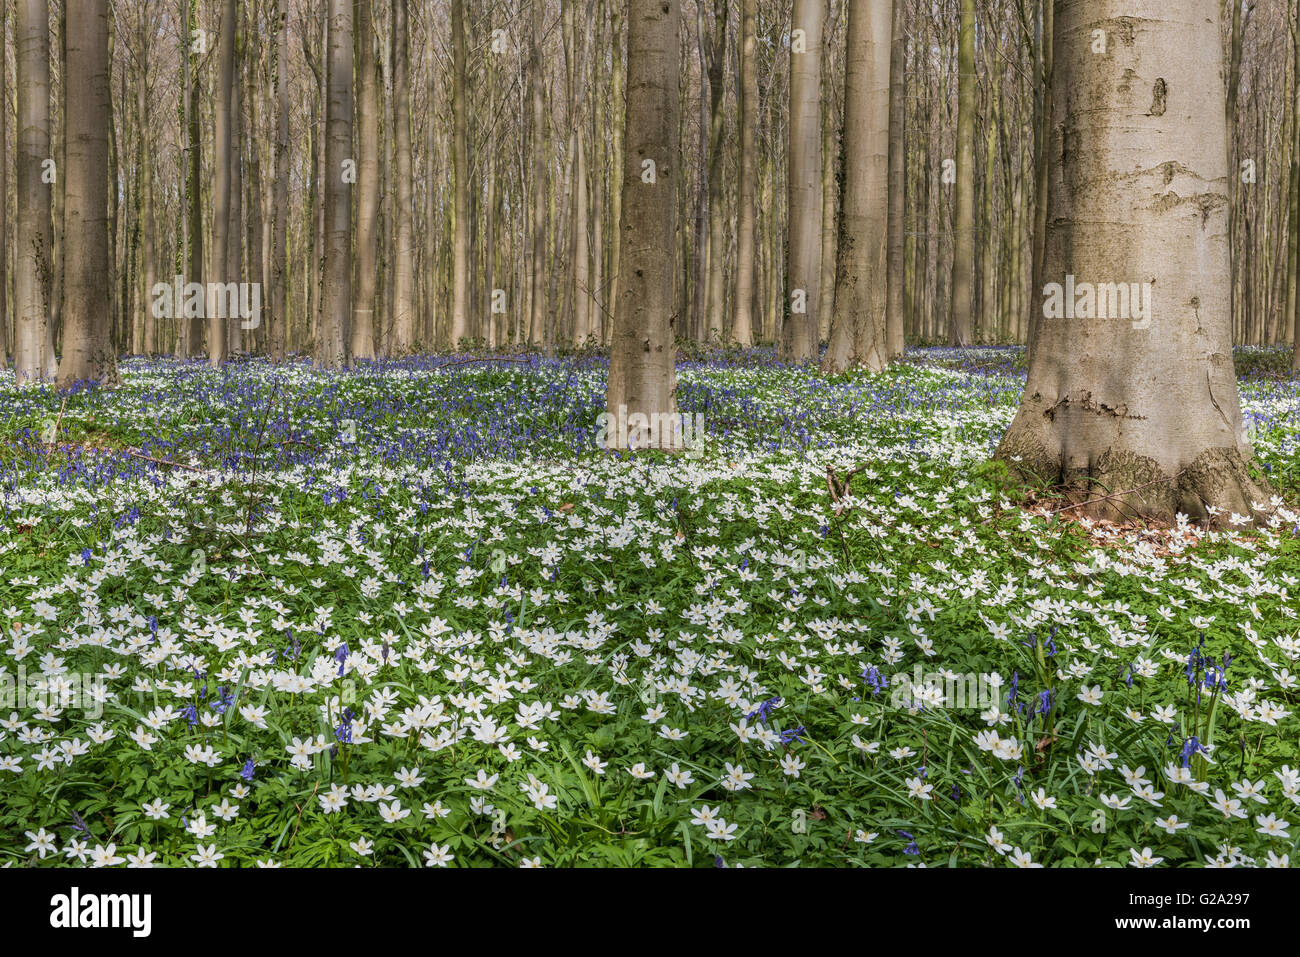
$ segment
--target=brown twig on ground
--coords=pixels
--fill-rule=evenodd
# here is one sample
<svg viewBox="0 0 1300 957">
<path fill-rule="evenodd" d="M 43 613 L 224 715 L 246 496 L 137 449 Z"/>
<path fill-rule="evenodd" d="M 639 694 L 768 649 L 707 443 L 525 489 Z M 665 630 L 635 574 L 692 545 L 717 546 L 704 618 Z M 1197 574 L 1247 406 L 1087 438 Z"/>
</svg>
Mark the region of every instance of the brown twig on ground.
<svg viewBox="0 0 1300 957">
<path fill-rule="evenodd" d="M 49 444 L 51 448 L 57 447 L 57 437 L 63 414 L 66 407 L 67 397 L 65 396 L 62 401 L 60 409 L 56 418 L 54 430 Z"/>
<path fill-rule="evenodd" d="M 1128 495 L 1152 486 L 1175 482 L 1186 472 L 1186 467 L 1170 478 L 1161 478 L 1130 489 L 1118 491 L 1092 500 L 1070 504 L 1048 512 L 1049 515 L 1053 515 L 1076 508 L 1082 508 L 1103 502 L 1121 496 Z"/>
<path fill-rule="evenodd" d="M 519 357 L 509 357 L 492 356 L 488 357 L 475 357 L 463 359 L 439 365 L 434 368 L 443 369 L 469 364 L 491 362 L 507 362 L 516 363 L 529 362 L 533 357 L 529 356 Z"/>
<path fill-rule="evenodd" d="M 128 455 L 135 458 L 157 464 L 186 470 L 201 474 L 201 469 L 191 466 L 142 454 L 131 450 L 127 450 Z"/>
</svg>

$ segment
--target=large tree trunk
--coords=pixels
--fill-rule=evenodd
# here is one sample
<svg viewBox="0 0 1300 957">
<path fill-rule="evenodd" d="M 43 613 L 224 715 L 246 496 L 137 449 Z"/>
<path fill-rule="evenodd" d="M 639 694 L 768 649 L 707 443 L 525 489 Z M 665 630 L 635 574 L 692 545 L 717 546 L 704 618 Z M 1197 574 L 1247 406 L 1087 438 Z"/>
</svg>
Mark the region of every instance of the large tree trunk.
<svg viewBox="0 0 1300 957">
<path fill-rule="evenodd" d="M 740 116 L 737 251 L 734 315 L 731 336 L 739 345 L 750 346 L 753 342 L 753 311 L 756 244 L 757 136 L 758 113 L 756 0 L 741 0 Z"/>
<path fill-rule="evenodd" d="M 956 152 L 956 182 L 954 236 L 949 333 L 949 345 L 969 346 L 972 336 L 973 295 L 974 215 L 975 124 L 974 119 L 976 85 L 975 66 L 975 0 L 962 0 L 958 63 L 959 77 L 958 114 Z"/>
<path fill-rule="evenodd" d="M 202 218 L 202 129 L 199 105 L 200 82 L 196 66 L 200 60 L 194 41 L 194 36 L 197 29 L 197 0 L 184 0 L 185 36 L 182 41 L 183 73 L 187 135 L 187 207 L 184 214 L 187 218 L 187 231 L 189 246 L 188 283 L 202 283 L 204 279 L 203 259 L 204 253 Z M 183 343 L 186 357 L 196 358 L 203 354 L 204 322 L 202 310 L 182 311 L 177 309 L 178 314 L 183 315 Z"/>
<path fill-rule="evenodd" d="M 222 315 L 221 294 L 213 294 L 219 285 L 238 281 L 238 277 L 229 275 L 227 268 L 231 208 L 232 114 L 237 6 L 235 0 L 223 0 L 219 46 L 219 69 L 217 82 L 213 147 L 213 180 L 212 195 L 213 219 L 209 269 L 209 293 L 206 303 L 208 360 L 211 366 L 217 367 L 227 354 L 227 322 L 232 321 Z"/>
<path fill-rule="evenodd" d="M 726 0 L 713 0 L 713 29 L 706 32 L 707 68 L 710 97 L 708 184 L 709 228 L 707 315 L 707 337 L 710 342 L 720 343 L 724 335 L 725 300 L 726 216 L 726 184 L 723 177 L 725 156 L 722 148 L 725 130 L 725 94 L 723 69 L 726 51 L 728 11 Z"/>
<path fill-rule="evenodd" d="M 453 288 L 450 343 L 453 350 L 459 349 L 462 341 L 469 335 L 469 271 L 470 245 L 468 124 L 466 86 L 467 61 L 464 0 L 451 0 L 453 48 L 453 165 L 454 185 Z"/>
<path fill-rule="evenodd" d="M 545 272 L 547 239 L 546 206 L 547 154 L 545 141 L 544 88 L 543 64 L 541 50 L 544 0 L 533 0 L 531 7 L 532 25 L 530 40 L 529 84 L 531 93 L 532 119 L 532 180 L 529 186 L 532 201 L 531 232 L 529 240 L 530 310 L 528 341 L 531 347 L 542 346 L 545 335 L 544 324 L 550 319 L 546 313 Z"/>
<path fill-rule="evenodd" d="M 893 0 L 893 16 L 891 50 L 891 71 L 889 101 L 889 190 L 887 254 L 886 341 L 887 357 L 891 360 L 902 356 L 905 350 L 904 311 L 905 253 L 905 123 L 906 113 L 905 84 L 906 36 L 903 23 L 904 0 Z"/>
<path fill-rule="evenodd" d="M 111 281 L 107 216 L 109 129 L 111 120 L 108 0 L 80 0 L 67 19 L 68 60 L 78 65 L 64 80 L 68 84 L 67 111 L 67 163 L 65 283 L 66 302 L 63 353 L 58 369 L 58 386 L 61 390 L 83 380 L 113 385 L 118 381 L 116 357 L 110 341 Z"/>
<path fill-rule="evenodd" d="M 322 304 L 319 335 L 315 347 L 315 366 L 324 369 L 338 369 L 347 364 L 344 333 L 351 307 L 351 269 L 352 265 L 351 202 L 352 183 L 356 177 L 348 172 L 352 154 L 353 100 L 352 94 L 353 66 L 353 16 L 351 0 L 329 0 L 328 48 L 324 196 L 325 223 Z"/>
<path fill-rule="evenodd" d="M 48 0 L 18 0 L 15 26 L 17 98 L 17 141 L 16 184 L 17 212 L 14 286 L 16 325 L 14 368 L 18 383 L 45 380 L 48 364 L 46 353 L 50 320 L 49 309 L 52 244 L 51 199 L 55 185 L 46 174 L 50 152 L 50 112 L 49 11 Z"/>
<path fill-rule="evenodd" d="M 1247 516 L 1270 495 L 1266 484 L 1251 475 L 1232 359 L 1229 310 L 1228 171 L 1219 0 L 1166 0 L 1158 8 L 1140 0 L 1056 0 L 1049 203 L 1039 327 L 1022 404 L 997 455 L 1035 481 L 1063 481 L 1094 516 L 1118 519 L 1137 515 L 1168 523 L 1179 511 L 1198 521 L 1211 518 L 1213 508 Z M 1091 35 L 1099 23 L 1111 26 L 1108 55 L 1093 53 Z M 1107 284 L 1090 297 L 1084 284 Z"/>
<path fill-rule="evenodd" d="M 882 371 L 889 361 L 886 334 L 887 280 L 889 90 L 892 37 L 892 4 L 886 0 L 850 0 L 846 56 L 844 138 L 844 190 L 837 257 L 836 284 L 830 340 L 821 370 L 837 374 L 856 364 L 870 371 Z"/>
<path fill-rule="evenodd" d="M 146 356 L 158 353 L 157 321 L 152 308 L 152 292 L 156 279 L 154 163 L 153 154 L 154 146 L 149 89 L 149 71 L 152 47 L 151 40 L 155 23 L 148 8 L 142 7 L 139 13 L 139 73 L 137 79 L 137 113 L 140 125 L 139 133 L 138 174 L 143 181 L 141 274 L 142 280 L 139 309 L 143 321 L 141 350 Z"/>
<path fill-rule="evenodd" d="M 241 283 L 246 281 L 246 267 L 243 252 L 244 211 L 243 204 L 243 140 L 244 136 L 241 40 L 242 34 L 236 9 L 234 54 L 230 103 L 229 204 L 225 266 L 226 283 Z M 226 357 L 234 356 L 245 348 L 242 331 L 243 316 L 236 310 L 228 313 L 225 321 Z"/>
<path fill-rule="evenodd" d="M 380 132 L 379 77 L 375 52 L 372 9 L 374 0 L 362 0 L 358 3 L 357 42 L 359 49 L 358 75 L 360 86 L 358 145 L 359 158 L 358 179 L 359 190 L 357 224 L 357 284 L 351 332 L 351 351 L 354 359 L 372 359 L 375 355 L 374 319 L 377 294 L 380 191 Z"/>
<path fill-rule="evenodd" d="M 628 438 L 633 447 L 677 448 L 681 429 L 664 428 L 665 418 L 676 416 L 676 387 L 673 319 L 677 216 L 673 186 L 677 163 L 682 162 L 678 126 L 680 53 L 679 36 L 680 0 L 628 0 L 627 91 L 623 177 L 621 277 L 612 338 L 607 399 L 606 448 L 621 449 Z M 656 421 L 661 425 L 651 434 L 635 431 Z"/>
<path fill-rule="evenodd" d="M 393 291 L 392 304 L 394 328 L 402 330 L 398 338 L 399 352 L 409 351 L 414 341 L 416 322 L 414 295 L 414 246 L 413 175 L 409 57 L 408 0 L 395 0 L 392 15 L 393 88 L 395 205 L 393 240 L 394 245 L 391 279 Z"/>
<path fill-rule="evenodd" d="M 277 129 L 275 151 L 273 278 L 271 320 L 272 324 L 269 330 L 270 352 L 273 361 L 282 361 L 285 357 L 288 326 L 287 297 L 288 273 L 288 222 L 289 218 L 288 195 L 290 136 L 290 105 L 288 85 L 288 0 L 277 0 L 278 22 L 276 92 L 278 103 Z"/>
<path fill-rule="evenodd" d="M 784 346 L 788 358 L 795 361 L 809 361 L 818 358 L 818 307 L 820 303 L 822 206 L 821 105 L 820 99 L 823 52 L 824 0 L 795 0 L 792 19 L 788 178 L 789 232 L 787 259 L 790 317 L 785 327 Z"/>
<path fill-rule="evenodd" d="M 1041 6 L 1040 34 L 1037 52 L 1037 85 L 1034 151 L 1034 222 L 1032 235 L 1031 270 L 1032 287 L 1036 294 L 1044 285 L 1044 254 L 1048 208 L 1048 149 L 1053 137 L 1051 107 L 1052 89 L 1054 82 L 1054 0 L 1038 0 Z M 1032 356 L 1040 315 L 1031 310 L 1027 317 L 1026 347 L 1028 356 Z M 1020 311 L 1017 322 L 1025 318 Z"/>
<path fill-rule="evenodd" d="M 1293 109 L 1293 145 L 1292 174 L 1293 202 L 1300 206 L 1300 5 L 1293 2 L 1295 31 L 1293 38 L 1293 87 L 1294 99 L 1291 105 Z M 1292 369 L 1300 372 L 1300 273 L 1295 278 L 1297 286 L 1293 304 L 1293 312 L 1288 318 L 1291 325 L 1293 352 Z M 1300 272 L 1300 244 L 1297 248 L 1296 267 Z M 1295 223 L 1300 229 L 1300 208 L 1298 208 Z M 1239 170 L 1234 169 L 1229 171 L 1235 178 L 1240 175 Z"/>
</svg>

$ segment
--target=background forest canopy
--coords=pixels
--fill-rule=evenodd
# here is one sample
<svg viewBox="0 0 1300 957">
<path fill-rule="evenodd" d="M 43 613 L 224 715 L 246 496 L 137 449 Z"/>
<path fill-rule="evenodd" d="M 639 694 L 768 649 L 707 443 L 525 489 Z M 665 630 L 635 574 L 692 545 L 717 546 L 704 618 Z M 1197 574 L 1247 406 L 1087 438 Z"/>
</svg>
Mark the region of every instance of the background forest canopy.
<svg viewBox="0 0 1300 957">
<path fill-rule="evenodd" d="M 609 342 L 617 287 L 626 68 L 626 10 L 618 0 L 361 0 L 353 5 L 355 44 L 346 94 L 354 98 L 353 283 L 345 340 L 354 358 L 462 346 L 557 348 Z M 316 349 L 324 288 L 326 120 L 329 72 L 328 4 L 312 0 L 111 0 L 108 206 L 111 353 L 209 355 L 214 328 L 224 340 L 220 355 L 308 353 Z M 816 231 L 815 275 L 800 283 L 800 302 L 828 340 L 843 185 L 847 0 L 683 0 L 679 80 L 681 161 L 672 171 L 678 219 L 674 332 L 692 341 L 782 342 L 791 312 L 792 161 L 817 163 L 803 229 Z M 1044 106 L 1043 3 L 1032 0 L 895 0 L 894 69 L 902 98 L 891 135 L 901 141 L 902 251 L 901 334 L 908 343 L 1024 343 L 1036 297 L 1032 286 L 1037 154 Z M 1226 2 L 1223 23 L 1234 183 L 1231 227 L 1234 342 L 1290 343 L 1295 336 L 1300 126 L 1296 121 L 1295 0 Z M 80 61 L 67 55 L 69 0 L 5 0 L 4 273 L 2 360 L 19 351 L 15 234 L 22 102 L 42 91 L 21 84 L 16 61 L 38 41 L 18 34 L 22 14 L 48 7 L 48 154 L 54 171 L 65 169 L 69 91 Z M 961 252 L 956 210 L 962 7 L 974 12 L 973 63 L 968 92 L 973 138 L 970 317 L 953 318 L 953 259 Z M 191 323 L 158 305 L 155 285 L 237 281 L 259 291 L 260 322 Z M 65 350 L 65 176 L 56 176 L 50 199 L 49 255 L 40 276 L 54 354 Z M 791 43 L 821 47 L 811 112 L 792 100 Z M 799 26 L 815 7 L 822 35 L 809 38 Z"/>
</svg>

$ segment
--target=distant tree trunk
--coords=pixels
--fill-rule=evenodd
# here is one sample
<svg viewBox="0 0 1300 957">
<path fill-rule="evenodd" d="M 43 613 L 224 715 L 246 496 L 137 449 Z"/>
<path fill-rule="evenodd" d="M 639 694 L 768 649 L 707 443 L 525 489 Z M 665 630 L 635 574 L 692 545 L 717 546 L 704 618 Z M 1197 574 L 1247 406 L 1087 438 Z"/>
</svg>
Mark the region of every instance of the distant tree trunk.
<svg viewBox="0 0 1300 957">
<path fill-rule="evenodd" d="M 457 350 L 468 335 L 470 231 L 469 202 L 470 197 L 466 81 L 467 61 L 464 0 L 451 0 L 453 63 L 453 169 L 455 196 L 453 251 L 453 292 L 450 343 L 453 350 Z"/>
<path fill-rule="evenodd" d="M 16 174 L 17 217 L 14 284 L 16 323 L 14 371 L 18 383 L 39 381 L 46 378 L 52 243 L 51 202 L 54 185 L 46 175 L 50 149 L 50 110 L 49 13 L 48 0 L 18 0 L 15 27 L 17 99 Z M 66 173 L 60 169 L 55 171 L 60 177 Z"/>
<path fill-rule="evenodd" d="M 958 114 L 956 152 L 956 210 L 954 228 L 954 254 L 952 271 L 949 345 L 967 346 L 972 342 L 973 297 L 975 125 L 975 96 L 977 82 L 975 72 L 975 0 L 962 0 L 958 63 Z"/>
<path fill-rule="evenodd" d="M 109 19 L 108 0 L 80 0 L 66 22 L 69 62 L 76 62 L 78 68 L 63 78 L 68 87 L 66 123 L 68 133 L 67 164 L 65 289 L 67 300 L 62 358 L 58 368 L 58 388 L 65 389 L 80 381 L 93 381 L 112 386 L 118 383 L 117 361 L 109 336 L 111 297 L 109 258 L 108 208 L 110 96 Z"/>
<path fill-rule="evenodd" d="M 625 130 L 626 155 L 623 166 L 622 279 L 615 315 L 608 382 L 607 413 L 614 423 L 606 426 L 605 443 L 609 449 L 622 449 L 621 426 L 633 433 L 643 415 L 645 427 L 657 421 L 660 426 L 634 444 L 673 448 L 681 431 L 664 426 L 664 416 L 675 416 L 677 410 L 673 319 L 677 216 L 673 185 L 676 164 L 682 161 L 678 126 L 680 54 L 680 0 L 628 0 L 627 95 Z"/>
<path fill-rule="evenodd" d="M 357 222 L 357 284 L 351 332 L 351 352 L 354 359 L 372 359 L 375 354 L 374 317 L 377 298 L 380 194 L 380 134 L 379 73 L 375 53 L 372 0 L 359 0 L 356 41 L 359 49 L 358 76 L 360 84 L 358 146 L 359 157 L 358 180 L 359 192 Z"/>
<path fill-rule="evenodd" d="M 1250 518 L 1272 491 L 1249 471 L 1250 447 L 1244 435 L 1229 334 L 1228 159 L 1219 0 L 1180 0 L 1157 9 L 1136 0 L 1092 0 L 1087 4 L 1060 2 L 1056 8 L 1050 187 L 1042 310 L 1022 404 L 998 451 L 998 458 L 1035 482 L 1063 482 L 1095 517 L 1126 521 L 1138 516 L 1171 523 L 1177 513 L 1223 526 L 1234 512 Z M 1128 23 L 1128 37 L 1100 57 L 1083 41 L 1096 23 Z"/>
<path fill-rule="evenodd" d="M 740 73 L 740 119 L 737 250 L 735 307 L 731 338 L 744 347 L 753 344 L 753 311 L 756 238 L 757 142 L 758 108 L 756 15 L 757 0 L 741 0 L 742 19 Z"/>
<path fill-rule="evenodd" d="M 830 342 L 822 363 L 822 372 L 839 373 L 856 364 L 870 371 L 883 371 L 889 360 L 886 340 L 888 197 L 889 89 L 892 42 L 892 4 L 886 0 L 849 0 L 849 18 L 846 53 L 844 133 L 843 151 L 845 167 L 837 261 L 836 284 Z"/>
<path fill-rule="evenodd" d="M 573 222 L 574 300 L 573 343 L 581 348 L 588 340 L 591 308 L 588 233 L 588 199 L 585 151 L 581 130 L 575 133 L 576 148 L 574 218 Z"/>
<path fill-rule="evenodd" d="M 789 234 L 787 257 L 789 314 L 783 346 L 790 360 L 804 362 L 818 358 L 818 307 L 820 303 L 822 204 L 821 74 L 823 58 L 824 0 L 794 0 L 792 23 L 788 172 Z"/>
<path fill-rule="evenodd" d="M 288 84 L 288 0 L 277 0 L 278 33 L 276 93 L 278 102 L 277 128 L 275 150 L 274 216 L 272 314 L 269 333 L 271 358 L 278 362 L 285 358 L 288 326 L 287 296 L 288 274 L 288 224 L 289 218 L 288 195 L 290 137 L 290 104 Z"/>
<path fill-rule="evenodd" d="M 351 231 L 351 186 L 356 176 L 349 172 L 352 155 L 353 97 L 353 23 L 352 0 L 329 0 L 325 163 L 324 194 L 325 224 L 324 267 L 320 332 L 315 348 L 315 367 L 323 369 L 339 369 L 347 364 L 344 333 L 351 307 L 352 236 Z"/>
<path fill-rule="evenodd" d="M 408 0 L 396 0 L 392 13 L 393 86 L 395 209 L 393 236 L 394 244 L 392 270 L 394 328 L 402 331 L 397 337 L 401 352 L 409 351 L 414 342 L 416 322 L 414 295 L 414 270 L 413 173 L 409 58 Z"/>
</svg>

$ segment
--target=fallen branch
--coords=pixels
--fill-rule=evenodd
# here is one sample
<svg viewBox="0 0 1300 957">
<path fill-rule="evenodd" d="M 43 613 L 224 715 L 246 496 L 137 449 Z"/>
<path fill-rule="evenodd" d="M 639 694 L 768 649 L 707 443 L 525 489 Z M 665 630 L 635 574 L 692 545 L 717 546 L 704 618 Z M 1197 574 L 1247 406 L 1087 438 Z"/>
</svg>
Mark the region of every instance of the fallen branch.
<svg viewBox="0 0 1300 957">
<path fill-rule="evenodd" d="M 464 365 L 477 363 L 496 362 L 524 363 L 532 361 L 533 356 L 517 357 L 503 357 L 494 356 L 490 357 L 476 357 L 463 359 L 439 365 L 435 368 L 444 369 Z"/>
<path fill-rule="evenodd" d="M 202 470 L 198 468 L 180 463 L 175 462 L 146 455 L 131 450 L 127 450 L 127 454 L 132 457 L 155 464 L 178 468 L 201 474 Z"/>
<path fill-rule="evenodd" d="M 1055 515 L 1061 512 L 1077 508 L 1081 508 L 1100 503 L 1121 496 L 1125 496 L 1152 486 L 1175 482 L 1186 472 L 1186 467 L 1172 477 L 1158 479 L 1133 488 L 1112 493 L 1093 500 L 1071 504 L 1048 512 L 1047 515 Z"/>
</svg>

